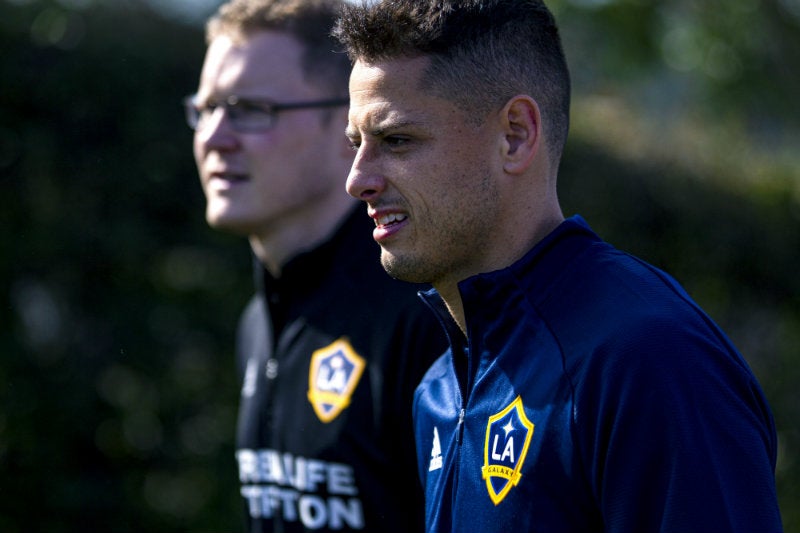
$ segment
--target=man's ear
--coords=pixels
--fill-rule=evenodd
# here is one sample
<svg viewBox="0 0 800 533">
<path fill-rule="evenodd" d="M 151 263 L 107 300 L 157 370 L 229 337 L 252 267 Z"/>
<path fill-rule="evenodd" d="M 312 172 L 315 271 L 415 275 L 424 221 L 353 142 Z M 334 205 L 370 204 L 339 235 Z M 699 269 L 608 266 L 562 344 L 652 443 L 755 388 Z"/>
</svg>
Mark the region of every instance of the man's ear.
<svg viewBox="0 0 800 533">
<path fill-rule="evenodd" d="M 529 95 L 517 95 L 509 100 L 503 108 L 501 118 L 505 136 L 503 147 L 504 169 L 508 174 L 519 174 L 525 171 L 532 163 L 541 143 L 541 116 L 538 105 Z"/>
</svg>

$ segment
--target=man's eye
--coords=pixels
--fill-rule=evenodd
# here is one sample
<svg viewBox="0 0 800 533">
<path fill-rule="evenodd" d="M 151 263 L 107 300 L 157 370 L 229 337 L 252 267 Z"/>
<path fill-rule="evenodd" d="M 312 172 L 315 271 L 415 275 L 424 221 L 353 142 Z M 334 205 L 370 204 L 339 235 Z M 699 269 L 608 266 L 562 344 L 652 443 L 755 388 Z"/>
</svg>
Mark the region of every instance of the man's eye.
<svg viewBox="0 0 800 533">
<path fill-rule="evenodd" d="M 403 145 L 409 142 L 409 140 L 407 137 L 399 136 L 388 136 L 383 139 L 385 143 L 392 147 L 398 147 Z"/>
<path fill-rule="evenodd" d="M 349 147 L 352 151 L 356 151 L 360 148 L 361 142 L 356 140 L 349 140 L 348 143 Z"/>
<path fill-rule="evenodd" d="M 241 101 L 237 103 L 236 107 L 239 112 L 254 115 L 264 114 L 265 115 L 269 115 L 270 111 L 261 106 L 245 101 Z"/>
</svg>

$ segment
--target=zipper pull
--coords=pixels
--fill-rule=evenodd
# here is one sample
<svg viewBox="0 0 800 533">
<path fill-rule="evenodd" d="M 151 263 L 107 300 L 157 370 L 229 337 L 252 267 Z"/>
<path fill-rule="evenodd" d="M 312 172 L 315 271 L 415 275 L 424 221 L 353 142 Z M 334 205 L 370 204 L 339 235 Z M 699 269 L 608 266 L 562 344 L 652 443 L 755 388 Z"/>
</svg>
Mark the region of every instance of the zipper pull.
<svg viewBox="0 0 800 533">
<path fill-rule="evenodd" d="M 460 444 L 462 439 L 465 414 L 465 409 L 461 407 L 459 414 L 458 422 L 457 427 L 457 444 Z"/>
</svg>

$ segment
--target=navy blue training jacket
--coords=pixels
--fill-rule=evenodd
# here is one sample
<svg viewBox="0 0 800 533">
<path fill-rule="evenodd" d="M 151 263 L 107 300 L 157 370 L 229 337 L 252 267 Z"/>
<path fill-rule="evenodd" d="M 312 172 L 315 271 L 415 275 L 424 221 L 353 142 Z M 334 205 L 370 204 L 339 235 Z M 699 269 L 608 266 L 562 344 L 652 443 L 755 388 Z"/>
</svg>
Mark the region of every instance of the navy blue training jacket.
<svg viewBox="0 0 800 533">
<path fill-rule="evenodd" d="M 760 387 L 746 362 L 716 325 L 669 275 L 603 242 L 579 216 L 567 220 L 519 261 L 507 269 L 470 278 L 460 284 L 469 338 L 465 340 L 434 290 L 421 294 L 438 316 L 450 336 L 451 349 L 431 367 L 415 395 L 414 415 L 420 474 L 426 494 L 426 528 L 429 533 L 555 532 L 630 533 L 780 532 L 781 524 L 775 489 L 776 431 L 770 410 Z"/>
</svg>

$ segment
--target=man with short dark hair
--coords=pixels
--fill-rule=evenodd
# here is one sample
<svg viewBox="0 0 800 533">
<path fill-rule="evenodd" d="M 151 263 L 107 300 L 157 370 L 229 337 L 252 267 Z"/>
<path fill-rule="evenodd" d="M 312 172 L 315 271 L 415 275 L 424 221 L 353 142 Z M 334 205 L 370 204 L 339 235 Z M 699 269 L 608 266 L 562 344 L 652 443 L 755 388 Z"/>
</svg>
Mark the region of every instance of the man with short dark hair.
<svg viewBox="0 0 800 533">
<path fill-rule="evenodd" d="M 726 337 L 670 275 L 601 241 L 581 217 L 563 218 L 557 195 L 557 173 L 568 130 L 570 80 L 556 25 L 545 4 L 535 0 L 386 0 L 347 8 L 335 31 L 354 62 L 350 80 L 350 107 L 347 134 L 357 151 L 347 182 L 348 193 L 366 203 L 384 268 L 395 278 L 434 285 L 423 297 L 446 329 L 452 347 L 429 371 L 415 395 L 414 411 L 419 470 L 425 490 L 427 532 L 681 532 L 779 532 L 781 527 L 774 480 L 777 440 L 770 409 L 752 371 Z"/>
</svg>

